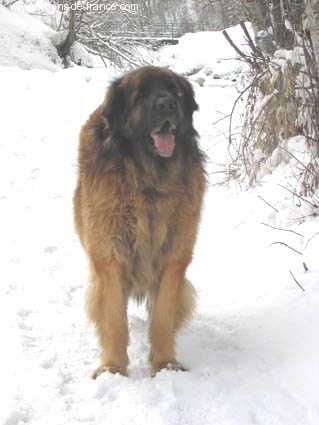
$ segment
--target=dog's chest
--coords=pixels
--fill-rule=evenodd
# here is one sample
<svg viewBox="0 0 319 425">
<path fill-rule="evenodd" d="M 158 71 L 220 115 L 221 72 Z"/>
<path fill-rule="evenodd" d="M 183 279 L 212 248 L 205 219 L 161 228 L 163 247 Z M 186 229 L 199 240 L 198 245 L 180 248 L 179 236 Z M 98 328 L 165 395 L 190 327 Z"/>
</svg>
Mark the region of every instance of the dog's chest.
<svg viewBox="0 0 319 425">
<path fill-rule="evenodd" d="M 141 202 L 137 203 L 134 211 L 136 220 L 135 233 L 135 247 L 137 251 L 147 250 L 149 254 L 153 256 L 158 254 L 166 244 L 170 225 L 171 226 L 175 210 L 169 199 L 156 197 L 153 195 L 151 196 L 144 196 Z"/>
<path fill-rule="evenodd" d="M 142 197 L 132 210 L 134 218 L 134 226 L 132 236 L 131 254 L 133 259 L 132 268 L 132 283 L 134 292 L 139 293 L 144 293 L 158 280 L 158 271 L 165 252 L 167 252 L 171 230 L 171 226 L 173 225 L 176 205 L 167 199 L 150 197 Z"/>
</svg>

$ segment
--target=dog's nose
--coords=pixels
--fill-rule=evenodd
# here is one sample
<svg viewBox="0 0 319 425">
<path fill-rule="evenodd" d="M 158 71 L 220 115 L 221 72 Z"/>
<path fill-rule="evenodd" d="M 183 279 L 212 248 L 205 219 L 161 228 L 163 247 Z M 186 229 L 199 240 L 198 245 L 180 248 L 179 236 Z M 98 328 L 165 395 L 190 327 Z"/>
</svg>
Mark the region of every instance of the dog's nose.
<svg viewBox="0 0 319 425">
<path fill-rule="evenodd" d="M 153 102 L 152 107 L 153 105 L 153 110 L 158 111 L 165 112 L 172 111 L 176 109 L 176 101 L 171 94 L 159 94 L 154 98 Z"/>
</svg>

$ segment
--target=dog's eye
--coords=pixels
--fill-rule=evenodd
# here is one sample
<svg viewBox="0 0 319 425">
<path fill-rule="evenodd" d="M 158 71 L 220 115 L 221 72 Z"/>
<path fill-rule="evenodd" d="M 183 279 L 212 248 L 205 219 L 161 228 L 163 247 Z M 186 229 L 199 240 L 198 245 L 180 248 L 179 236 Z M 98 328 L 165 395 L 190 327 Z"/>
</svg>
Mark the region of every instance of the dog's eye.
<svg viewBox="0 0 319 425">
<path fill-rule="evenodd" d="M 136 90 L 132 99 L 134 104 L 135 102 L 136 104 L 140 103 L 148 97 L 150 93 L 149 89 L 145 86 L 146 87 L 142 86 Z"/>
<path fill-rule="evenodd" d="M 145 86 L 141 86 L 138 91 L 138 98 L 144 98 L 148 96 L 150 92 L 149 87 Z"/>
<path fill-rule="evenodd" d="M 178 87 L 173 83 L 171 84 L 170 84 L 168 88 L 170 92 L 171 93 L 175 96 L 180 97 L 182 96 L 182 94 Z"/>
</svg>

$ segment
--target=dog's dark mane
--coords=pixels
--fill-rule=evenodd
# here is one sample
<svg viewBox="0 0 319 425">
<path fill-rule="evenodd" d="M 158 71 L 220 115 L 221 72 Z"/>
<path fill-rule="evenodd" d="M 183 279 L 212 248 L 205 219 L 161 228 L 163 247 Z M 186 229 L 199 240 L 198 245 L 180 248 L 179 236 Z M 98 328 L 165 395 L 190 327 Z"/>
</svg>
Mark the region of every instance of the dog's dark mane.
<svg viewBox="0 0 319 425">
<path fill-rule="evenodd" d="M 129 109 L 130 105 L 125 104 L 124 97 L 128 90 L 122 87 L 124 83 L 122 78 L 115 80 L 111 85 L 106 93 L 105 100 L 96 113 L 92 115 L 91 125 L 95 132 L 94 145 L 89 146 L 91 150 L 96 152 L 96 167 L 107 172 L 118 171 L 140 187 L 159 187 L 166 181 L 174 181 L 178 184 L 187 186 L 189 170 L 196 164 L 203 162 L 204 156 L 197 144 L 198 134 L 193 126 L 192 113 L 199 108 L 194 99 L 194 93 L 189 83 L 182 77 L 178 77 L 178 81 L 185 93 L 184 99 L 187 118 L 176 138 L 177 140 L 174 156 L 168 159 L 159 157 L 155 157 L 145 152 L 142 141 L 137 136 L 130 138 L 123 136 L 123 130 L 127 113 L 126 108 Z M 158 68 L 145 67 L 144 70 L 158 73 Z M 136 176 L 130 175 L 136 167 Z M 145 178 L 149 184 L 142 183 Z M 128 79 L 130 73 L 124 78 Z M 129 163 L 133 166 L 127 168 Z"/>
</svg>

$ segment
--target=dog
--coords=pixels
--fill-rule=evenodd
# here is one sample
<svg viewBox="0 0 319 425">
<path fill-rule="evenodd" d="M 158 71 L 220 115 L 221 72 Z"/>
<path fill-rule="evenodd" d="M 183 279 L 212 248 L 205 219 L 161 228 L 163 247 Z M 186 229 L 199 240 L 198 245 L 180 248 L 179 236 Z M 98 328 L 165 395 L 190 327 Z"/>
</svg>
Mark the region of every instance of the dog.
<svg viewBox="0 0 319 425">
<path fill-rule="evenodd" d="M 184 366 L 175 358 L 175 334 L 191 318 L 196 298 L 194 288 L 185 276 L 186 270 L 192 259 L 205 187 L 204 155 L 198 147 L 197 134 L 193 126 L 193 114 L 198 108 L 191 85 L 185 78 L 163 68 L 147 66 L 132 71 L 112 83 L 107 91 L 104 102 L 93 112 L 81 130 L 78 154 L 79 175 L 74 197 L 74 216 L 76 230 L 89 261 L 91 276 L 86 305 L 89 318 L 95 325 L 101 348 L 101 363 L 91 376 L 95 379 L 103 372 L 119 373 L 126 376 L 129 362 L 127 351 L 128 342 L 127 305 L 130 296 L 140 301 L 145 299 L 149 315 L 149 336 L 150 350 L 149 359 L 152 377 L 163 368 L 175 370 L 185 370 Z"/>
</svg>

